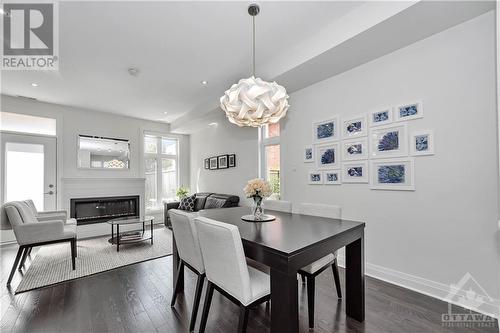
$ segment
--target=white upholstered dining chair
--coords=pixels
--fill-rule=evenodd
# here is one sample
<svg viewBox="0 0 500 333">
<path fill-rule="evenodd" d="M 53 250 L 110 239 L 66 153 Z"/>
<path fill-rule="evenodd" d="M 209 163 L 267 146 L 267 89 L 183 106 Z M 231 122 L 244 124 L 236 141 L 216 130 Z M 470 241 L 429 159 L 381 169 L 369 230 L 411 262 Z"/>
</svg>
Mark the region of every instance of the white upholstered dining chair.
<svg viewBox="0 0 500 333">
<path fill-rule="evenodd" d="M 315 286 L 315 277 L 331 266 L 332 268 L 338 298 L 342 298 L 339 274 L 337 260 L 337 252 L 328 255 L 298 270 L 304 283 L 306 279 L 307 287 L 308 309 L 309 328 L 314 328 L 314 308 Z M 337 219 L 341 219 L 341 207 L 334 205 L 317 204 L 311 203 L 301 203 L 299 206 L 299 214 L 314 216 Z"/>
<path fill-rule="evenodd" d="M 240 312 L 238 328 L 238 332 L 245 332 L 248 320 L 249 308 L 269 300 L 270 296 L 270 279 L 268 275 L 252 267 L 247 265 L 239 231 L 236 226 L 206 218 L 199 217 L 195 219 L 208 282 L 206 294 L 199 331 L 201 333 L 205 331 L 209 311 L 214 290 L 215 289 L 240 307 Z"/>
<path fill-rule="evenodd" d="M 172 208 L 169 212 L 170 219 L 175 240 L 180 259 L 171 302 L 171 306 L 175 305 L 176 299 L 179 292 L 179 280 L 182 275 L 183 268 L 186 266 L 197 275 L 197 281 L 189 328 L 190 332 L 194 330 L 198 310 L 205 278 L 205 268 L 197 233 L 193 218 L 190 214 L 184 211 Z"/>
<path fill-rule="evenodd" d="M 278 200 L 270 200 L 268 199 L 263 201 L 263 205 L 264 209 L 266 209 L 278 211 L 287 213 L 291 213 L 292 211 L 292 204 L 290 201 Z"/>
</svg>

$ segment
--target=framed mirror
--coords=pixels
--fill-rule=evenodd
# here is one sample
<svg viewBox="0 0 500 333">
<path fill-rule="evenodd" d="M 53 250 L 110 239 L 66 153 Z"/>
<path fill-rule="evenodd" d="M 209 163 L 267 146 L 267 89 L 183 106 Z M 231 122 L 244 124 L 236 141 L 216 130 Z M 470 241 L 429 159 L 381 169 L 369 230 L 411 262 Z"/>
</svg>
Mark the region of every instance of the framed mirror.
<svg viewBox="0 0 500 333">
<path fill-rule="evenodd" d="M 77 164 L 78 168 L 89 169 L 99 169 L 112 170 L 129 169 L 130 159 L 130 144 L 129 140 L 85 135 L 78 135 L 78 150 L 77 154 L 78 158 Z"/>
</svg>

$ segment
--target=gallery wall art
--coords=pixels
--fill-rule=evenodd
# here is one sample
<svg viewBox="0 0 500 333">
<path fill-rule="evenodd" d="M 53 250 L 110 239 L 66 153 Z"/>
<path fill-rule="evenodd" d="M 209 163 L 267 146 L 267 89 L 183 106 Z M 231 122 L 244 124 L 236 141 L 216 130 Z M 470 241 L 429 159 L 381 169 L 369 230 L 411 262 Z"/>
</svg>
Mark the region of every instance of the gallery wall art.
<svg viewBox="0 0 500 333">
<path fill-rule="evenodd" d="M 204 160 L 204 169 L 209 170 L 213 170 L 226 169 L 231 168 L 236 166 L 236 155 L 234 154 L 224 154 L 216 156 L 212 157 L 206 158 Z"/>
<path fill-rule="evenodd" d="M 313 123 L 312 130 L 313 128 L 313 143 L 321 143 L 329 141 L 334 141 L 340 139 L 340 131 L 338 117 L 336 116 L 330 119 Z"/>
<path fill-rule="evenodd" d="M 374 160 L 370 162 L 371 164 L 371 189 L 396 190 L 415 190 L 414 177 L 414 158 L 404 158 L 402 159 Z"/>
</svg>

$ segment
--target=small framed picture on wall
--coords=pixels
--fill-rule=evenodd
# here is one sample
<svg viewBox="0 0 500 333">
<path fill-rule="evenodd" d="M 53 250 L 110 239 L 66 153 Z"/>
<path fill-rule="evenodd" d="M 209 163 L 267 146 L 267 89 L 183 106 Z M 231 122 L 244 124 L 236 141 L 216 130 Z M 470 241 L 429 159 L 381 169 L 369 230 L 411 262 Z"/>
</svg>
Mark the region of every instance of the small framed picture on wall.
<svg viewBox="0 0 500 333">
<path fill-rule="evenodd" d="M 218 169 L 218 158 L 216 157 L 211 157 L 209 160 L 209 168 L 210 170 L 214 170 Z"/>
<path fill-rule="evenodd" d="M 223 169 L 228 168 L 228 155 L 222 155 L 217 157 L 218 159 L 218 169 Z"/>
<path fill-rule="evenodd" d="M 210 159 L 208 158 L 207 157 L 204 161 L 204 169 L 208 169 L 206 170 L 210 169 Z"/>
<path fill-rule="evenodd" d="M 309 145 L 304 147 L 303 157 L 303 161 L 306 162 L 314 162 L 314 150 L 313 146 Z"/>
<path fill-rule="evenodd" d="M 236 165 L 236 156 L 235 154 L 232 154 L 228 155 L 228 166 L 231 167 L 235 167 Z"/>
</svg>

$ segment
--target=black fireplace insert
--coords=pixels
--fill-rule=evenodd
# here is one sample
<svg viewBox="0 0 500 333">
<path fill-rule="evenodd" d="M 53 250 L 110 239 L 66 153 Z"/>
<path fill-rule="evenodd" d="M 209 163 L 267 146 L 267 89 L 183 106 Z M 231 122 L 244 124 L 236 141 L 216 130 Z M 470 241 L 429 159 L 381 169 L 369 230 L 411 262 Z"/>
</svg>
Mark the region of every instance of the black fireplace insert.
<svg viewBox="0 0 500 333">
<path fill-rule="evenodd" d="M 139 216 L 139 196 L 116 196 L 112 197 L 104 197 L 82 198 L 70 199 L 70 215 L 77 220 L 77 225 L 81 225 L 104 222 L 117 218 L 131 216 Z"/>
</svg>

